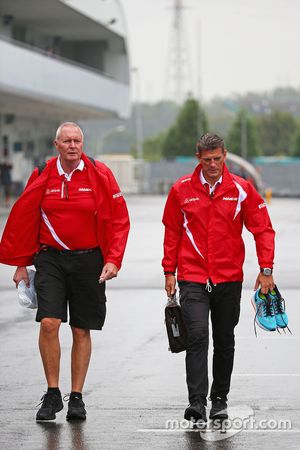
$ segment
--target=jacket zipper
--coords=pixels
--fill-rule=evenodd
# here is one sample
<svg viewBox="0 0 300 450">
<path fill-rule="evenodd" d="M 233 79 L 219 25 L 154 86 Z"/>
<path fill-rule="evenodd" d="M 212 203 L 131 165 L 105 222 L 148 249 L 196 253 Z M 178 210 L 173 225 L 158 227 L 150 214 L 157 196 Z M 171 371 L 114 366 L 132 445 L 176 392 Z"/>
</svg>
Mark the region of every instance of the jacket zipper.
<svg viewBox="0 0 300 450">
<path fill-rule="evenodd" d="M 212 292 L 213 286 L 215 287 L 218 285 L 214 283 L 212 284 L 209 282 L 212 280 L 208 279 L 207 280 L 207 281 L 205 289 L 206 290 L 210 293 Z"/>
</svg>

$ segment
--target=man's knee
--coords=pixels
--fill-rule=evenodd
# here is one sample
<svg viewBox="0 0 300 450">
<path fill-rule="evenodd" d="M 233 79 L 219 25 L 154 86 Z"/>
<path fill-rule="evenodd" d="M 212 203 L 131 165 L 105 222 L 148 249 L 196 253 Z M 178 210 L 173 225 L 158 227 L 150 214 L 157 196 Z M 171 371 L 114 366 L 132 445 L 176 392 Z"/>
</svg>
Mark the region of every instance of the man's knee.
<svg viewBox="0 0 300 450">
<path fill-rule="evenodd" d="M 188 331 L 188 342 L 189 346 L 199 345 L 208 343 L 209 338 L 209 334 L 208 327 L 202 326 L 193 326 L 195 327 L 191 327 Z"/>
<path fill-rule="evenodd" d="M 61 321 L 60 319 L 52 318 L 43 318 L 41 321 L 41 331 L 46 334 L 57 334 L 61 323 Z"/>
<path fill-rule="evenodd" d="M 90 330 L 86 329 L 79 328 L 72 326 L 71 327 L 73 335 L 73 339 L 76 340 L 80 340 L 91 337 L 90 336 Z"/>
<path fill-rule="evenodd" d="M 233 330 L 229 330 L 221 331 L 223 330 L 217 332 L 213 331 L 213 341 L 214 351 L 225 352 L 229 352 L 230 353 L 234 351 L 235 345 L 235 339 L 234 332 Z"/>
</svg>

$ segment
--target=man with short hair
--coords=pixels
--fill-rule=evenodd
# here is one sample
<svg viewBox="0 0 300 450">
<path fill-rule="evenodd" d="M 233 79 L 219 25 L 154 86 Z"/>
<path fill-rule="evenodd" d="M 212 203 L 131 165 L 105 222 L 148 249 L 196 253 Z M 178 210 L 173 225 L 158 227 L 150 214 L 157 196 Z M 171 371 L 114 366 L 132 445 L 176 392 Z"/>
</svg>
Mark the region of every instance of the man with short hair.
<svg viewBox="0 0 300 450">
<path fill-rule="evenodd" d="M 208 389 L 208 372 L 207 363 L 209 338 L 208 325 L 209 311 L 211 316 L 213 343 L 213 380 L 210 392 L 212 407 L 210 411 L 210 419 L 227 419 L 227 397 L 229 390 L 234 358 L 234 329 L 239 320 L 241 291 L 243 278 L 244 246 L 241 234 L 244 225 L 254 236 L 258 261 L 260 268 L 255 284 L 255 290 L 261 287 L 261 292 L 265 294 L 275 288 L 272 273 L 274 254 L 274 231 L 271 224 L 265 202 L 252 185 L 245 180 L 229 172 L 225 164 L 226 154 L 224 142 L 219 136 L 208 133 L 200 138 L 197 144 L 197 156 L 199 163 L 193 174 L 184 176 L 173 185 L 167 200 L 163 217 L 165 228 L 163 268 L 165 276 L 165 289 L 169 297 L 175 293 L 176 283 L 176 269 L 183 317 L 187 327 L 188 336 L 186 356 L 187 384 L 190 404 L 185 413 L 185 419 L 206 422 L 206 409 Z"/>
<path fill-rule="evenodd" d="M 105 281 L 116 277 L 121 266 L 129 229 L 129 219 L 126 204 L 111 170 L 100 162 L 92 160 L 83 153 L 83 133 L 79 126 L 72 122 L 66 122 L 59 126 L 54 143 L 59 155 L 49 161 L 43 169 L 35 168 L 23 193 L 14 206 L 8 219 L 0 247 L 0 262 L 18 266 L 14 276 L 16 287 L 22 279 L 28 285 L 28 274 L 26 266 L 34 264 L 36 268 L 35 282 L 38 304 L 36 319 L 40 324 L 39 347 L 48 386 L 47 392 L 42 399 L 42 404 L 36 416 L 36 420 L 51 420 L 56 418 L 56 413 L 63 408 L 62 398 L 59 387 L 60 352 L 59 329 L 62 322 L 66 322 L 69 308 L 69 320 L 73 337 L 71 360 L 71 390 L 68 407 L 67 420 L 83 420 L 87 417 L 82 395 L 82 391 L 89 364 L 91 353 L 90 329 L 101 330 L 104 323 L 106 312 Z"/>
</svg>

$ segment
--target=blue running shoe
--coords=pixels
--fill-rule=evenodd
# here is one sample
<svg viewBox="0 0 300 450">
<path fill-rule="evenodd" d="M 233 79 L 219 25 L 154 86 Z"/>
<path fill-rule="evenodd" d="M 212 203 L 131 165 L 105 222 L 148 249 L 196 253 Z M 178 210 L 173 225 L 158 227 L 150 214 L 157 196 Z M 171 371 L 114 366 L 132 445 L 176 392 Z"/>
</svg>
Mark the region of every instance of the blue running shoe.
<svg viewBox="0 0 300 450">
<path fill-rule="evenodd" d="M 273 290 L 268 293 L 267 297 L 272 301 L 275 314 L 275 316 L 277 327 L 282 328 L 288 328 L 288 317 L 285 311 L 285 302 L 280 293 L 276 285 Z"/>
<path fill-rule="evenodd" d="M 255 323 L 261 328 L 267 331 L 275 331 L 277 328 L 277 326 L 273 304 L 273 302 L 269 299 L 268 299 L 266 295 L 262 294 L 260 289 L 258 289 L 253 296 L 251 300 L 255 311 L 254 325 L 255 331 L 255 335 L 256 333 Z"/>
</svg>

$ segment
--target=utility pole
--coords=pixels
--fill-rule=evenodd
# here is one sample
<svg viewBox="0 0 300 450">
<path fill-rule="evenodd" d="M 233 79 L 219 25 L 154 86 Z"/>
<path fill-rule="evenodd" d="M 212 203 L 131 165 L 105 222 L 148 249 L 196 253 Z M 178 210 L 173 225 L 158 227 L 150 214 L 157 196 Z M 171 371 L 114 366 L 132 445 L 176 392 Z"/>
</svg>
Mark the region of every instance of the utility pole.
<svg viewBox="0 0 300 450">
<path fill-rule="evenodd" d="M 201 22 L 198 16 L 197 20 L 196 29 L 196 63 L 197 85 L 197 98 L 199 105 L 199 109 L 202 108 L 202 31 Z M 198 109 L 197 125 L 197 129 L 198 139 L 204 133 L 204 129 L 203 116 L 199 114 L 200 112 Z"/>
<path fill-rule="evenodd" d="M 143 195 L 144 191 L 144 172 L 145 168 L 144 159 L 144 153 L 143 142 L 144 138 L 143 127 L 143 113 L 140 94 L 140 82 L 139 71 L 137 67 L 132 67 L 132 72 L 135 76 L 135 93 L 136 91 L 135 100 L 135 123 L 136 145 L 137 169 L 138 192 Z"/>
<path fill-rule="evenodd" d="M 140 82 L 139 71 L 137 67 L 132 67 L 132 71 L 135 75 L 135 90 L 136 94 L 135 105 L 135 125 L 136 139 L 136 143 L 137 159 L 143 161 L 144 157 L 143 140 L 144 140 L 143 135 L 143 126 L 142 107 L 140 95 Z"/>
<path fill-rule="evenodd" d="M 184 19 L 183 12 L 185 8 L 183 5 L 183 0 L 173 0 L 174 2 L 172 9 L 173 13 L 173 21 L 170 44 L 169 43 L 168 53 L 167 66 L 164 90 L 163 94 L 169 97 L 179 104 L 182 104 L 187 93 L 192 91 L 192 81 L 191 83 L 192 74 L 188 52 L 188 47 L 186 43 L 186 32 L 184 24 Z"/>
</svg>

